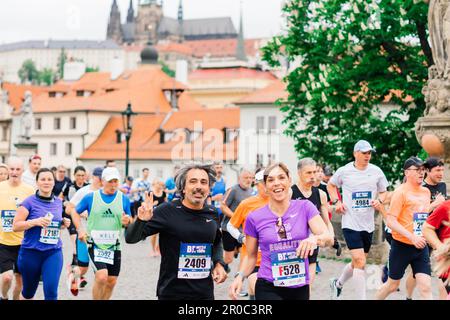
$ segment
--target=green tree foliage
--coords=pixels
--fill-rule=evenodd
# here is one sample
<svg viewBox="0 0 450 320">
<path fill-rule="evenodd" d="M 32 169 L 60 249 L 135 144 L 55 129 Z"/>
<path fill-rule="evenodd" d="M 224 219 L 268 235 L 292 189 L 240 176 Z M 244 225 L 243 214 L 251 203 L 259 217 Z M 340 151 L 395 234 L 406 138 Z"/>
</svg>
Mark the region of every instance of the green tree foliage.
<svg viewBox="0 0 450 320">
<path fill-rule="evenodd" d="M 159 61 L 159 63 L 162 67 L 162 71 L 167 74 L 167 75 L 171 77 L 175 77 L 175 71 L 171 70 L 168 65 L 162 61 Z"/>
<path fill-rule="evenodd" d="M 48 86 L 52 85 L 54 83 L 56 76 L 55 72 L 51 69 L 47 68 L 44 68 L 43 70 L 39 72 L 39 84 L 44 84 Z"/>
<path fill-rule="evenodd" d="M 286 34 L 274 38 L 264 49 L 264 59 L 274 66 L 280 66 L 280 59 L 285 57 L 291 62 L 300 62 L 300 66 L 287 75 L 289 98 L 281 103 L 287 126 L 286 134 L 294 138 L 299 156 L 308 156 L 337 167 L 351 161 L 354 143 L 360 139 L 366 139 L 376 147 L 377 152 L 372 161 L 383 169 L 391 182 L 400 179 L 402 163 L 410 156 L 418 154 L 421 149 L 415 137 L 414 124 L 423 113 L 425 104 L 421 90 L 427 79 L 427 67 L 433 63 L 430 49 L 427 39 L 427 17 L 428 5 L 421 0 L 291 0 L 286 3 L 284 10 L 288 25 Z M 389 94 L 391 103 L 399 107 L 381 115 L 379 107 Z"/>
<path fill-rule="evenodd" d="M 86 73 L 93 72 L 99 72 L 99 67 L 86 67 L 85 71 Z"/>
<path fill-rule="evenodd" d="M 61 52 L 58 58 L 57 69 L 57 74 L 59 79 L 63 79 L 64 77 L 64 66 L 67 61 L 67 55 L 64 48 L 63 49 L 62 47 Z"/>
<path fill-rule="evenodd" d="M 35 84 L 39 82 L 39 72 L 36 67 L 35 62 L 30 59 L 26 59 L 23 63 L 21 67 L 18 72 L 18 75 L 21 81 L 21 83 L 26 83 L 26 82 Z"/>
</svg>

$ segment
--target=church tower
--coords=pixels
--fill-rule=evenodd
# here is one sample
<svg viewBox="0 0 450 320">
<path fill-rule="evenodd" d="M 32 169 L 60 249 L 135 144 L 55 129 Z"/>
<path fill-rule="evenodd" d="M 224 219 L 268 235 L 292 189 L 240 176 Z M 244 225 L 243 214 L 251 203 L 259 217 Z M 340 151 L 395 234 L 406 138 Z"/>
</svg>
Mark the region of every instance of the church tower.
<svg viewBox="0 0 450 320">
<path fill-rule="evenodd" d="M 163 16 L 163 8 L 161 3 L 159 3 L 155 0 L 140 0 L 135 25 L 135 42 L 138 44 L 145 45 L 150 41 L 155 45 L 158 41 L 158 36 L 157 32 L 159 24 Z"/>
<path fill-rule="evenodd" d="M 120 13 L 116 0 L 113 0 L 113 2 L 108 23 L 107 32 L 107 39 L 109 39 L 113 40 L 117 43 L 122 43 L 122 40 L 121 19 Z"/>
<path fill-rule="evenodd" d="M 134 15 L 134 13 L 133 0 L 130 0 L 130 3 L 127 16 L 127 23 L 133 23 L 135 18 Z"/>
</svg>

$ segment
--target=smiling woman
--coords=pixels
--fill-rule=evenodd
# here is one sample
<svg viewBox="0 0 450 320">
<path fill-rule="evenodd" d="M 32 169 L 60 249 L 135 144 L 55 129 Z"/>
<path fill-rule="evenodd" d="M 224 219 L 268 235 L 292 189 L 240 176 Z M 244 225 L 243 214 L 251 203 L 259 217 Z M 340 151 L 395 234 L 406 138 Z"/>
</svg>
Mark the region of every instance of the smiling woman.
<svg viewBox="0 0 450 320">
<path fill-rule="evenodd" d="M 250 213 L 247 219 L 245 229 L 248 258 L 245 265 L 230 287 L 230 298 L 236 299 L 241 289 L 243 281 L 247 276 L 251 274 L 256 262 L 259 247 L 262 254 L 262 258 L 255 289 L 255 300 L 309 300 L 309 285 L 310 277 L 308 267 L 308 259 L 318 245 L 323 246 L 331 244 L 333 239 L 315 206 L 309 200 L 291 200 L 290 191 L 291 180 L 289 171 L 283 163 L 276 163 L 267 168 L 264 172 L 264 180 L 266 192 L 269 197 L 269 204 Z"/>
</svg>

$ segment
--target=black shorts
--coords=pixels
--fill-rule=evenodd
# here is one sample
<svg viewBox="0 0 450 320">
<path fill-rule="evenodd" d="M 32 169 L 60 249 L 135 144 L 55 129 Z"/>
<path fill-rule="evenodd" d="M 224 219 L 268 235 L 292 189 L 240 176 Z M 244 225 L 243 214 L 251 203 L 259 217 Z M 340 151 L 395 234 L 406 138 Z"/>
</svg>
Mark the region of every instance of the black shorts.
<svg viewBox="0 0 450 320">
<path fill-rule="evenodd" d="M 256 282 L 255 289 L 255 300 L 309 300 L 310 294 L 309 285 L 302 286 L 297 288 L 279 287 L 275 287 L 271 282 L 258 278 Z"/>
<path fill-rule="evenodd" d="M 0 244 L 0 274 L 10 270 L 13 270 L 14 273 L 20 274 L 19 269 L 17 264 L 18 254 L 19 256 L 20 245 L 18 246 L 10 246 L 2 244 Z"/>
<path fill-rule="evenodd" d="M 115 250 L 114 253 L 114 263 L 113 265 L 102 262 L 98 262 L 94 261 L 94 250 L 93 245 L 89 245 L 88 249 L 90 261 L 92 264 L 95 272 L 99 270 L 102 270 L 107 269 L 108 273 L 108 276 L 119 276 L 121 267 L 121 251 L 119 250 Z"/>
<path fill-rule="evenodd" d="M 385 231 L 385 238 L 389 245 L 391 245 L 392 239 L 393 239 L 392 234 L 393 233 L 390 233 L 385 230 L 384 233 Z"/>
<path fill-rule="evenodd" d="M 319 247 L 317 247 L 314 251 L 313 255 L 312 255 L 308 257 L 309 264 L 312 264 L 317 263 L 317 260 L 319 252 Z"/>
<path fill-rule="evenodd" d="M 406 244 L 393 239 L 391 243 L 391 249 L 389 255 L 389 278 L 394 280 L 398 280 L 402 279 L 405 271 L 408 265 L 411 265 L 413 275 L 420 273 L 431 275 L 431 268 L 428 247 L 426 247 L 423 249 L 418 249 L 412 245 Z"/>
<path fill-rule="evenodd" d="M 234 251 L 236 248 L 240 248 L 242 245 L 233 237 L 232 237 L 230 233 L 226 231 L 222 231 L 223 246 L 224 250 L 230 252 L 230 251 Z"/>
<path fill-rule="evenodd" d="M 370 251 L 371 243 L 372 245 L 372 239 L 373 233 L 374 232 L 370 233 L 366 231 L 356 231 L 349 229 L 345 228 L 341 230 L 343 231 L 343 233 L 347 246 L 349 250 L 360 249 L 364 249 L 364 252 L 367 253 Z"/>
</svg>

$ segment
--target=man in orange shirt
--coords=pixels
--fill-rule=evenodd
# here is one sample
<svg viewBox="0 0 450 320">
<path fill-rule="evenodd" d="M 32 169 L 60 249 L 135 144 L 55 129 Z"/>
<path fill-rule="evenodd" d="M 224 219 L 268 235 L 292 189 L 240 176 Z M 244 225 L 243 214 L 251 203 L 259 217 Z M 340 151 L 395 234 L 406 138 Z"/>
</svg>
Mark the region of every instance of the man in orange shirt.
<svg viewBox="0 0 450 320">
<path fill-rule="evenodd" d="M 264 173 L 264 169 L 262 168 L 255 173 L 255 182 L 257 187 L 258 193 L 257 195 L 248 198 L 242 201 L 236 209 L 232 217 L 228 223 L 227 229 L 234 238 L 243 244 L 241 251 L 241 256 L 240 267 L 243 266 L 247 255 L 245 243 L 245 234 L 239 230 L 244 230 L 247 216 L 252 212 L 268 204 L 269 199 L 265 191 L 265 188 L 263 183 Z M 249 290 L 249 300 L 255 300 L 255 286 L 257 278 L 257 274 L 261 260 L 261 253 L 258 251 L 256 266 L 252 273 L 248 278 Z M 236 275 L 240 275 L 241 271 L 239 271 Z M 243 229 L 240 229 L 241 225 Z"/>
<path fill-rule="evenodd" d="M 389 294 L 396 291 L 408 265 L 411 265 L 414 276 L 415 276 L 422 299 L 432 299 L 431 286 L 431 270 L 428 247 L 425 239 L 422 234 L 422 226 L 425 222 L 428 216 L 430 209 L 430 190 L 422 186 L 425 171 L 422 160 L 416 157 L 411 157 L 404 162 L 404 173 L 406 178 L 406 182 L 396 189 L 393 193 L 389 210 L 387 216 L 387 225 L 392 231 L 393 239 L 391 243 L 391 248 L 389 256 L 389 277 L 387 282 L 383 284 L 377 293 L 376 298 L 381 300 L 386 298 Z"/>
</svg>

